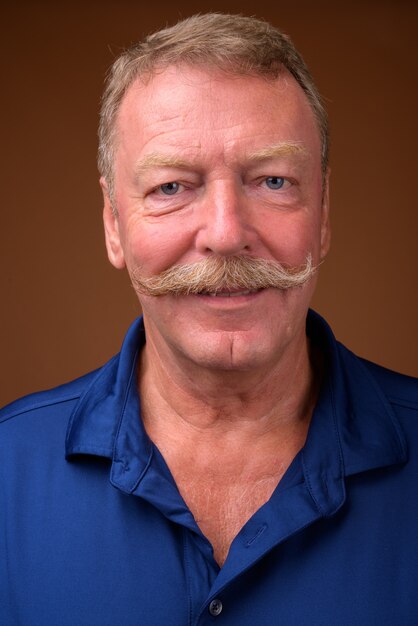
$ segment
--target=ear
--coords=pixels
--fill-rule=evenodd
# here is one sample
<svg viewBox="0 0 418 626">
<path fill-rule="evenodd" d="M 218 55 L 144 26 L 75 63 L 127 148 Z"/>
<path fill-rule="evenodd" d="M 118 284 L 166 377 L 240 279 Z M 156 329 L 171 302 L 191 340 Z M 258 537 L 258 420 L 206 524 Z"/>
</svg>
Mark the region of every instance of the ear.
<svg viewBox="0 0 418 626">
<path fill-rule="evenodd" d="M 105 234 L 105 239 L 108 257 L 113 266 L 119 269 L 123 269 L 125 266 L 125 260 L 119 232 L 119 222 L 117 213 L 112 206 L 106 181 L 103 177 L 100 180 L 100 184 L 102 189 L 104 202 L 103 215 Z"/>
<path fill-rule="evenodd" d="M 331 235 L 331 231 L 329 211 L 329 188 L 330 170 L 328 167 L 326 174 L 324 178 L 323 189 L 323 193 L 321 215 L 321 247 L 320 245 L 321 261 L 325 258 L 328 252 L 330 247 Z"/>
</svg>

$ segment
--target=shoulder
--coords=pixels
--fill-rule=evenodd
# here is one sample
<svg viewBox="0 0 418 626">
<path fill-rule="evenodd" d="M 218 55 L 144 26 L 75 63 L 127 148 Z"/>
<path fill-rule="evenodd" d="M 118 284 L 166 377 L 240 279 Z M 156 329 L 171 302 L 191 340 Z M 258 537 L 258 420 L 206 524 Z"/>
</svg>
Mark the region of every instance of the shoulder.
<svg viewBox="0 0 418 626">
<path fill-rule="evenodd" d="M 74 405 L 85 393 L 93 383 L 101 374 L 104 368 L 99 368 L 74 380 L 61 385 L 54 388 L 30 394 L 19 399 L 11 403 L 0 409 L 0 424 L 24 414 L 48 411 L 49 408 L 59 409 L 66 413 L 71 410 Z"/>
<path fill-rule="evenodd" d="M 360 360 L 381 388 L 389 401 L 393 405 L 412 409 L 418 411 L 418 379 L 413 377 L 402 374 L 389 369 L 364 359 Z"/>
</svg>

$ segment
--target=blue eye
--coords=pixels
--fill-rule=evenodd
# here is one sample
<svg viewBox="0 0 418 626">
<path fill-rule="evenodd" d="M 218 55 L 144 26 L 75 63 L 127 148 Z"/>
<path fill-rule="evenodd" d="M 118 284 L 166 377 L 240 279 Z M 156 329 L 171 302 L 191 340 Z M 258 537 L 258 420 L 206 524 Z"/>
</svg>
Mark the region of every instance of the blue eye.
<svg viewBox="0 0 418 626">
<path fill-rule="evenodd" d="M 270 176 L 266 178 L 266 184 L 269 188 L 273 190 L 277 190 L 282 188 L 285 182 L 285 179 L 281 177 L 271 176 Z"/>
<path fill-rule="evenodd" d="M 173 181 L 173 182 L 166 183 L 161 185 L 160 188 L 162 193 L 166 195 L 172 195 L 176 194 L 179 189 L 180 186 L 178 182 Z"/>
</svg>

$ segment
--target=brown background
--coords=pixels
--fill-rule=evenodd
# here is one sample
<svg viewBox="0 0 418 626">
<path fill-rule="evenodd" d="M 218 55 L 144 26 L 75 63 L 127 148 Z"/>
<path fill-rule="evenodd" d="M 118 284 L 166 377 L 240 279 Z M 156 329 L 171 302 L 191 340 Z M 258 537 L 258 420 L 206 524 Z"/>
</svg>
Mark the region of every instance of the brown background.
<svg viewBox="0 0 418 626">
<path fill-rule="evenodd" d="M 2 3 L 2 28 L 1 171 L 1 369 L 0 404 L 33 390 L 53 386 L 100 365 L 117 351 L 127 326 L 137 313 L 137 304 L 125 274 L 119 273 L 108 265 L 102 240 L 101 201 L 95 162 L 98 106 L 105 71 L 117 53 L 144 33 L 193 13 L 214 10 L 263 16 L 290 33 L 308 63 L 328 103 L 332 128 L 332 183 L 333 247 L 323 269 L 314 305 L 330 321 L 338 337 L 358 353 L 394 369 L 418 376 L 417 324 L 417 102 L 417 2 L 379 0 L 343 3 L 320 1 L 218 1 L 146 3 L 126 0 L 76 3 L 67 1 Z"/>
</svg>

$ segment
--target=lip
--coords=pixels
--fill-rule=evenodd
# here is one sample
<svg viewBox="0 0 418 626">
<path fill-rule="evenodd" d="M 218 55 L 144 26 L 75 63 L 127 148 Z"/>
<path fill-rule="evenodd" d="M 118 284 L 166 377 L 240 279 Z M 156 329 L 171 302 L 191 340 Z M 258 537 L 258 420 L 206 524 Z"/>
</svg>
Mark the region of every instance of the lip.
<svg viewBox="0 0 418 626">
<path fill-rule="evenodd" d="M 255 302 L 267 290 L 263 289 L 258 289 L 253 291 L 243 290 L 232 290 L 217 292 L 217 295 L 203 293 L 195 294 L 193 297 L 200 301 L 210 306 L 231 308 Z"/>
<path fill-rule="evenodd" d="M 203 292 L 196 295 L 202 296 L 206 296 L 212 298 L 237 298 L 244 297 L 249 295 L 253 295 L 261 291 L 261 289 L 249 290 L 241 290 L 238 289 L 234 290 L 222 290 L 214 292 Z"/>
</svg>

